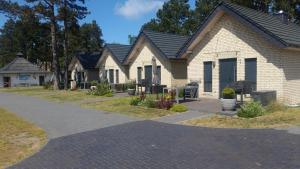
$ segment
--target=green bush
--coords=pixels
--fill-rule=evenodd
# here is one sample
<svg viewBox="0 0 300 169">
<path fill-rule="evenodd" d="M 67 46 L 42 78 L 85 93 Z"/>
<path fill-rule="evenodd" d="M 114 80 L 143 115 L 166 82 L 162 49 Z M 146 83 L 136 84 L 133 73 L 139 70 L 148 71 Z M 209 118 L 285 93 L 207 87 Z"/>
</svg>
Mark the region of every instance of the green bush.
<svg viewBox="0 0 300 169">
<path fill-rule="evenodd" d="M 223 99 L 234 99 L 235 97 L 235 90 L 233 88 L 225 87 L 222 92 Z"/>
<path fill-rule="evenodd" d="M 184 96 L 184 88 L 180 88 L 179 91 L 178 96 L 179 98 L 183 98 Z"/>
<path fill-rule="evenodd" d="M 43 86 L 44 89 L 53 90 L 53 86 L 51 82 L 46 82 Z"/>
<path fill-rule="evenodd" d="M 96 80 L 92 80 L 94 81 L 91 81 L 91 86 L 97 86 L 98 82 Z"/>
<path fill-rule="evenodd" d="M 112 95 L 112 92 L 108 83 L 102 82 L 98 84 L 97 85 L 95 90 L 92 90 L 88 93 L 92 95 L 101 96 Z"/>
<path fill-rule="evenodd" d="M 146 107 L 149 108 L 155 108 L 156 107 L 156 103 L 154 99 L 155 98 L 150 97 L 146 97 L 146 99 L 145 100 L 141 102 L 141 105 Z"/>
<path fill-rule="evenodd" d="M 138 106 L 139 105 L 141 101 L 139 97 L 133 97 L 130 101 L 130 105 L 134 106 Z"/>
<path fill-rule="evenodd" d="M 278 111 L 284 111 L 288 108 L 282 103 L 278 102 L 274 101 L 275 102 L 272 102 L 268 105 L 265 107 L 267 113 L 272 113 Z"/>
<path fill-rule="evenodd" d="M 265 110 L 260 103 L 252 101 L 247 103 L 242 106 L 241 105 L 241 109 L 239 109 L 237 114 L 239 117 L 248 118 L 253 118 L 255 117 L 264 115 L 266 112 Z"/>
<path fill-rule="evenodd" d="M 136 89 L 136 84 L 134 80 L 129 81 L 126 85 L 128 90 L 129 89 Z"/>
<path fill-rule="evenodd" d="M 181 104 L 174 104 L 171 108 L 170 110 L 174 112 L 186 112 L 188 109 L 185 105 Z"/>
</svg>

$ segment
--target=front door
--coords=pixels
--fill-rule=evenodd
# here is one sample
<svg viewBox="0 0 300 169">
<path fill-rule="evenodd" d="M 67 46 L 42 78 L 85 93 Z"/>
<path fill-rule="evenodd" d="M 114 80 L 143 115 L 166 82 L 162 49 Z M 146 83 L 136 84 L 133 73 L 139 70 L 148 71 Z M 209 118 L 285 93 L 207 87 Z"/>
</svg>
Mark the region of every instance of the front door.
<svg viewBox="0 0 300 169">
<path fill-rule="evenodd" d="M 11 87 L 11 78 L 9 77 L 3 77 L 4 87 Z"/>
<path fill-rule="evenodd" d="M 144 67 L 145 71 L 145 78 L 146 88 L 146 92 L 150 92 L 150 88 L 152 85 L 152 67 L 150 64 L 149 66 L 146 66 Z"/>
<path fill-rule="evenodd" d="M 219 72 L 219 80 L 220 97 L 222 97 L 222 92 L 224 88 L 229 86 L 236 82 L 237 72 L 237 60 L 235 59 L 222 59 L 218 62 L 220 63 Z"/>
<path fill-rule="evenodd" d="M 39 84 L 40 86 L 44 85 L 45 81 L 44 76 L 39 76 Z"/>
</svg>

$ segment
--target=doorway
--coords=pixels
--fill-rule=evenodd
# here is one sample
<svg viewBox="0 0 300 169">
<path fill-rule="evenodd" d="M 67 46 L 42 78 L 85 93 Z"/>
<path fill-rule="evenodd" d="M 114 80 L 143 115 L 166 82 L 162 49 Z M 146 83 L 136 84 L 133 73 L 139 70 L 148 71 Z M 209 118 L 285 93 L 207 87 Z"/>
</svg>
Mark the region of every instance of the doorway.
<svg viewBox="0 0 300 169">
<path fill-rule="evenodd" d="M 145 71 L 145 83 L 146 83 L 145 85 L 147 94 L 149 91 L 150 93 L 150 88 L 152 85 L 152 65 L 148 65 L 150 66 L 146 66 L 144 67 Z"/>
<path fill-rule="evenodd" d="M 39 85 L 42 86 L 45 84 L 45 80 L 44 76 L 39 76 Z"/>
<path fill-rule="evenodd" d="M 3 77 L 4 87 L 11 87 L 11 78 L 9 77 Z"/>
<path fill-rule="evenodd" d="M 220 88 L 219 96 L 222 97 L 222 92 L 224 88 L 229 86 L 236 82 L 237 76 L 237 59 L 235 58 L 233 59 L 223 59 L 219 60 L 220 65 L 219 70 L 219 90 Z"/>
</svg>

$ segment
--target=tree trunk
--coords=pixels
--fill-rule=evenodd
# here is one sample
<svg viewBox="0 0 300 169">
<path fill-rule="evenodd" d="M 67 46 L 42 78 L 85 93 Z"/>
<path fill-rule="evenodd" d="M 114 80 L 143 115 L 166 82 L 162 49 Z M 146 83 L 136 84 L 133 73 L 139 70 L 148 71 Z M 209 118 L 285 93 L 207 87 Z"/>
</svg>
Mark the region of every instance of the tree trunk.
<svg viewBox="0 0 300 169">
<path fill-rule="evenodd" d="M 59 63 L 57 55 L 57 50 L 56 29 L 56 20 L 54 12 L 54 5 L 53 5 L 49 8 L 51 8 L 51 39 L 52 53 L 53 61 L 52 59 L 52 64 L 54 75 L 54 86 L 53 86 L 55 90 L 59 89 L 60 79 L 60 70 Z"/>
<path fill-rule="evenodd" d="M 67 18 L 68 20 L 67 11 L 67 0 L 64 0 L 64 8 L 63 6 L 64 10 L 64 54 L 65 58 L 64 63 L 64 89 L 67 90 L 68 88 L 68 66 L 69 62 L 68 51 L 68 35 Z"/>
</svg>

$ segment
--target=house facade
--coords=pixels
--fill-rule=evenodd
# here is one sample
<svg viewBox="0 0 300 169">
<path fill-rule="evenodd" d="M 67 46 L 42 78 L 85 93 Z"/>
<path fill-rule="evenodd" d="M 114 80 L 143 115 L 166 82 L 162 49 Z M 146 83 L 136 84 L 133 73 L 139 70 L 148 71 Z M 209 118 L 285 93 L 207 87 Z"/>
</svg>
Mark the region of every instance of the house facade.
<svg viewBox="0 0 300 169">
<path fill-rule="evenodd" d="M 51 80 L 52 74 L 51 72 L 45 71 L 39 68 L 37 65 L 33 64 L 24 58 L 20 55 L 21 56 L 18 56 L 11 62 L 2 68 L 0 70 L 0 87 L 7 87 L 28 86 L 36 86 L 43 85 L 47 82 Z"/>
<path fill-rule="evenodd" d="M 99 73 L 100 79 L 104 79 L 108 80 L 109 83 L 114 84 L 123 84 L 127 82 L 128 80 L 128 67 L 125 65 L 123 63 L 131 47 L 130 45 L 112 44 L 106 44 L 103 51 L 102 55 L 97 64 L 97 68 L 99 68 Z"/>
<path fill-rule="evenodd" d="M 72 81 L 76 81 L 78 85 L 79 84 L 85 82 L 90 82 L 95 80 L 98 81 L 99 79 L 99 69 L 95 67 L 101 55 L 101 53 L 100 52 L 96 52 L 90 53 L 83 52 L 75 55 L 72 59 L 69 65 L 68 69 L 71 73 L 71 79 Z"/>
<path fill-rule="evenodd" d="M 277 99 L 285 103 L 292 105 L 296 105 L 300 103 L 300 47 L 300 27 L 292 23 L 286 23 L 276 17 L 233 4 L 223 2 L 214 10 L 199 29 L 193 36 L 181 52 L 179 57 L 187 59 L 187 76 L 189 82 L 194 81 L 199 82 L 199 97 L 206 97 L 219 98 L 223 88 L 236 81 L 245 80 L 253 82 L 256 90 L 260 91 L 265 90 L 275 90 L 277 93 Z"/>
<path fill-rule="evenodd" d="M 183 46 L 189 37 L 163 33 L 155 32 L 147 30 L 141 30 L 141 31 L 124 62 L 129 68 L 129 79 L 139 82 L 144 78 L 147 83 L 151 84 L 153 76 L 152 64 L 152 59 L 155 59 L 157 68 L 158 76 L 158 80 L 161 85 L 165 85 L 169 87 L 183 86 L 187 83 L 186 59 L 176 58 L 176 54 Z"/>
</svg>

